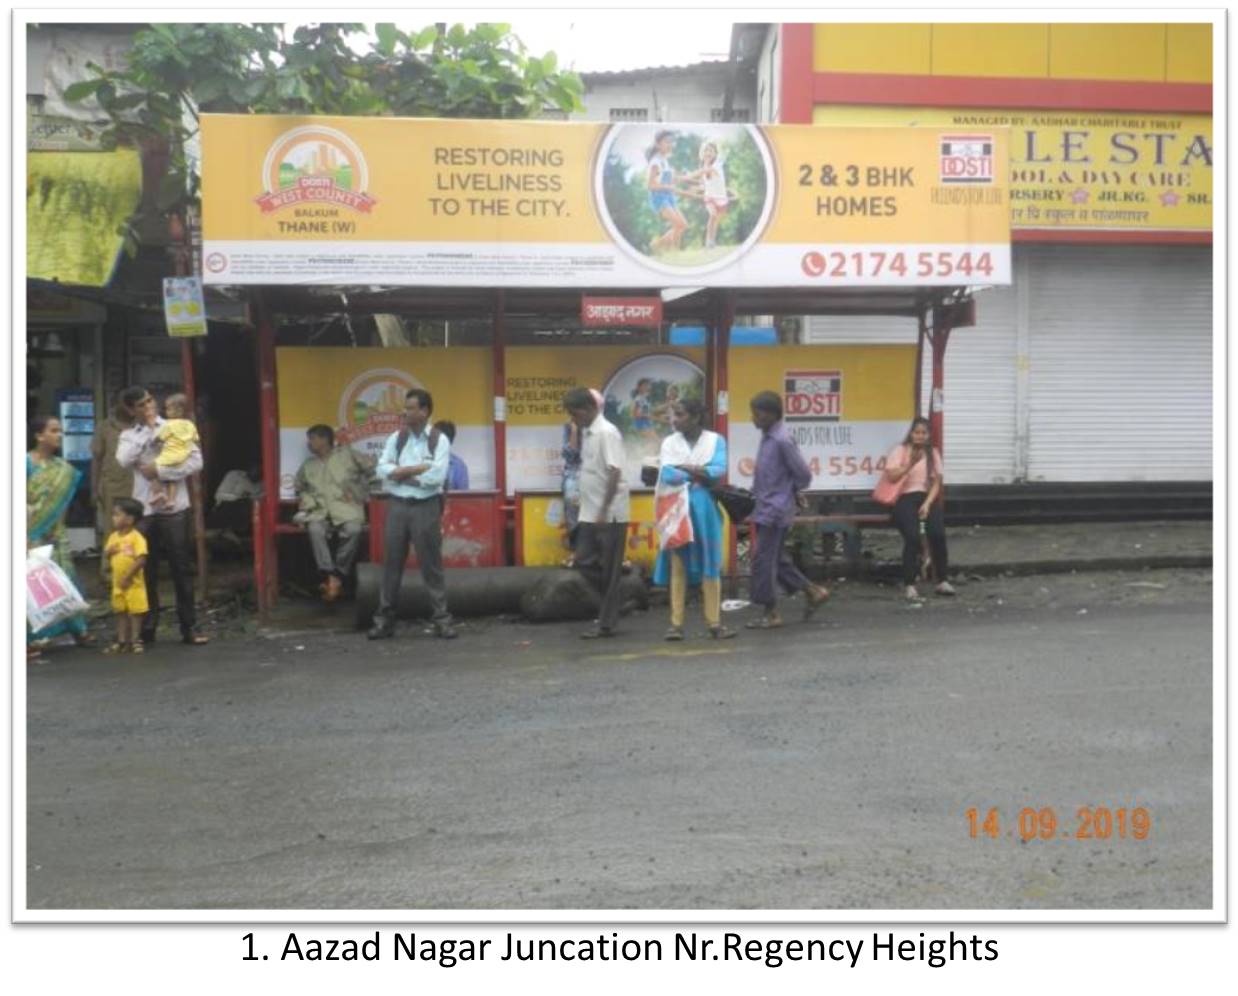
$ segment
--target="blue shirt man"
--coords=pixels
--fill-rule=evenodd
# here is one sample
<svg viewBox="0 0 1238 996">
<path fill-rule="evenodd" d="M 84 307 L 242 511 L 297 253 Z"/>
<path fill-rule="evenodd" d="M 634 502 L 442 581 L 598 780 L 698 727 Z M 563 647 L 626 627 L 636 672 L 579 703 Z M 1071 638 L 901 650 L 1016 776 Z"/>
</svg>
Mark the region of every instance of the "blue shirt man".
<svg viewBox="0 0 1238 996">
<path fill-rule="evenodd" d="M 446 481 L 446 491 L 469 491 L 469 476 L 467 464 L 453 449 L 449 456 L 449 464 Z M 454 448 L 457 430 L 454 422 L 447 420 L 441 420 L 434 424 L 434 429 L 445 435 Z"/>
<path fill-rule="evenodd" d="M 434 634 L 447 640 L 457 636 L 448 611 L 442 560 L 442 496 L 449 464 L 451 441 L 444 433 L 427 428 L 434 407 L 430 392 L 415 387 L 406 393 L 404 429 L 391 435 L 385 444 L 376 470 L 388 496 L 383 537 L 383 577 L 378 608 L 367 636 L 371 640 L 394 637 L 395 612 L 410 545 L 413 549 L 432 605 Z"/>
</svg>

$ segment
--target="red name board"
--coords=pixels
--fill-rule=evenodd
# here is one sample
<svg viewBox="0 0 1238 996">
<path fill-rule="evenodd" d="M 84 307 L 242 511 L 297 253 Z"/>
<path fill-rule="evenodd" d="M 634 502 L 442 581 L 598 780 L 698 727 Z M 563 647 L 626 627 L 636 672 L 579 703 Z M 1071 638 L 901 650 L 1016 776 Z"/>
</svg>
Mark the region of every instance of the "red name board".
<svg viewBox="0 0 1238 996">
<path fill-rule="evenodd" d="M 582 297 L 582 324 L 588 327 L 605 326 L 657 326 L 661 324 L 663 316 L 662 300 L 658 297 Z"/>
</svg>

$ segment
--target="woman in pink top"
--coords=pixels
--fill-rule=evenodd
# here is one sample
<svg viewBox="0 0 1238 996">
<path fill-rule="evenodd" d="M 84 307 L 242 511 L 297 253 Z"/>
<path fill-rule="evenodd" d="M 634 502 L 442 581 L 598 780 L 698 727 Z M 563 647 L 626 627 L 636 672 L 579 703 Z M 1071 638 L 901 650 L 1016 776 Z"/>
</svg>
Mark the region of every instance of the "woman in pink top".
<svg viewBox="0 0 1238 996">
<path fill-rule="evenodd" d="M 932 446 L 930 422 L 918 416 L 912 423 L 904 442 L 892 450 L 886 458 L 885 476 L 890 482 L 901 483 L 899 496 L 893 509 L 893 521 L 904 539 L 903 560 L 903 577 L 906 599 L 919 600 L 920 596 L 915 586 L 919 567 L 920 537 L 921 523 L 924 523 L 930 549 L 933 575 L 939 580 L 935 590 L 941 595 L 955 595 L 955 590 L 946 579 L 948 562 L 942 508 L 939 500 L 944 472 L 940 453 Z"/>
</svg>

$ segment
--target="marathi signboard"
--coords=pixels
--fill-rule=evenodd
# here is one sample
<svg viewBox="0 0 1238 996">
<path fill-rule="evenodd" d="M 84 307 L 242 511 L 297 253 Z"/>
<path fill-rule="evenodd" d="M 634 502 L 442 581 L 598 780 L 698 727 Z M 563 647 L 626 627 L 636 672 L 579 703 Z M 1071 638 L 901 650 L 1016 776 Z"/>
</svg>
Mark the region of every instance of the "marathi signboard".
<svg viewBox="0 0 1238 996">
<path fill-rule="evenodd" d="M 1017 229 L 1211 232 L 1213 215 L 1213 148 L 1211 115 L 1029 110 L 1025 111 L 870 107 L 818 107 L 813 120 L 825 126 L 891 125 L 977 129 L 1010 128 L 1009 194 L 1012 226 Z"/>
<path fill-rule="evenodd" d="M 653 125 L 372 118 L 203 115 L 202 128 L 204 280 L 219 284 L 340 284 L 599 287 L 874 286 L 1010 282 L 1007 138 L 1005 128 L 837 128 L 716 124 Z"/>
<path fill-rule="evenodd" d="M 620 327 L 660 326 L 663 316 L 662 300 L 656 297 L 606 298 L 584 296 L 582 300 L 581 323 L 587 327 Z"/>
</svg>

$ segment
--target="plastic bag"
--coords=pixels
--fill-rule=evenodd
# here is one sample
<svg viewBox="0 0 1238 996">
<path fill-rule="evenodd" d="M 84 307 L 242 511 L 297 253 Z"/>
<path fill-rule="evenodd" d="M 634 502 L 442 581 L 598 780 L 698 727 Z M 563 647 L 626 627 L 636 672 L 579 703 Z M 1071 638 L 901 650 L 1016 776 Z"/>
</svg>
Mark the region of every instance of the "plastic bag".
<svg viewBox="0 0 1238 996">
<path fill-rule="evenodd" d="M 28 551 L 26 565 L 27 620 L 32 630 L 37 632 L 87 610 L 88 604 L 63 570 L 52 559 L 52 546 L 45 546 Z"/>
<path fill-rule="evenodd" d="M 656 527 L 663 549 L 674 549 L 691 544 L 694 537 L 689 511 L 689 502 L 688 489 L 684 487 L 655 494 L 655 507 Z"/>
</svg>

